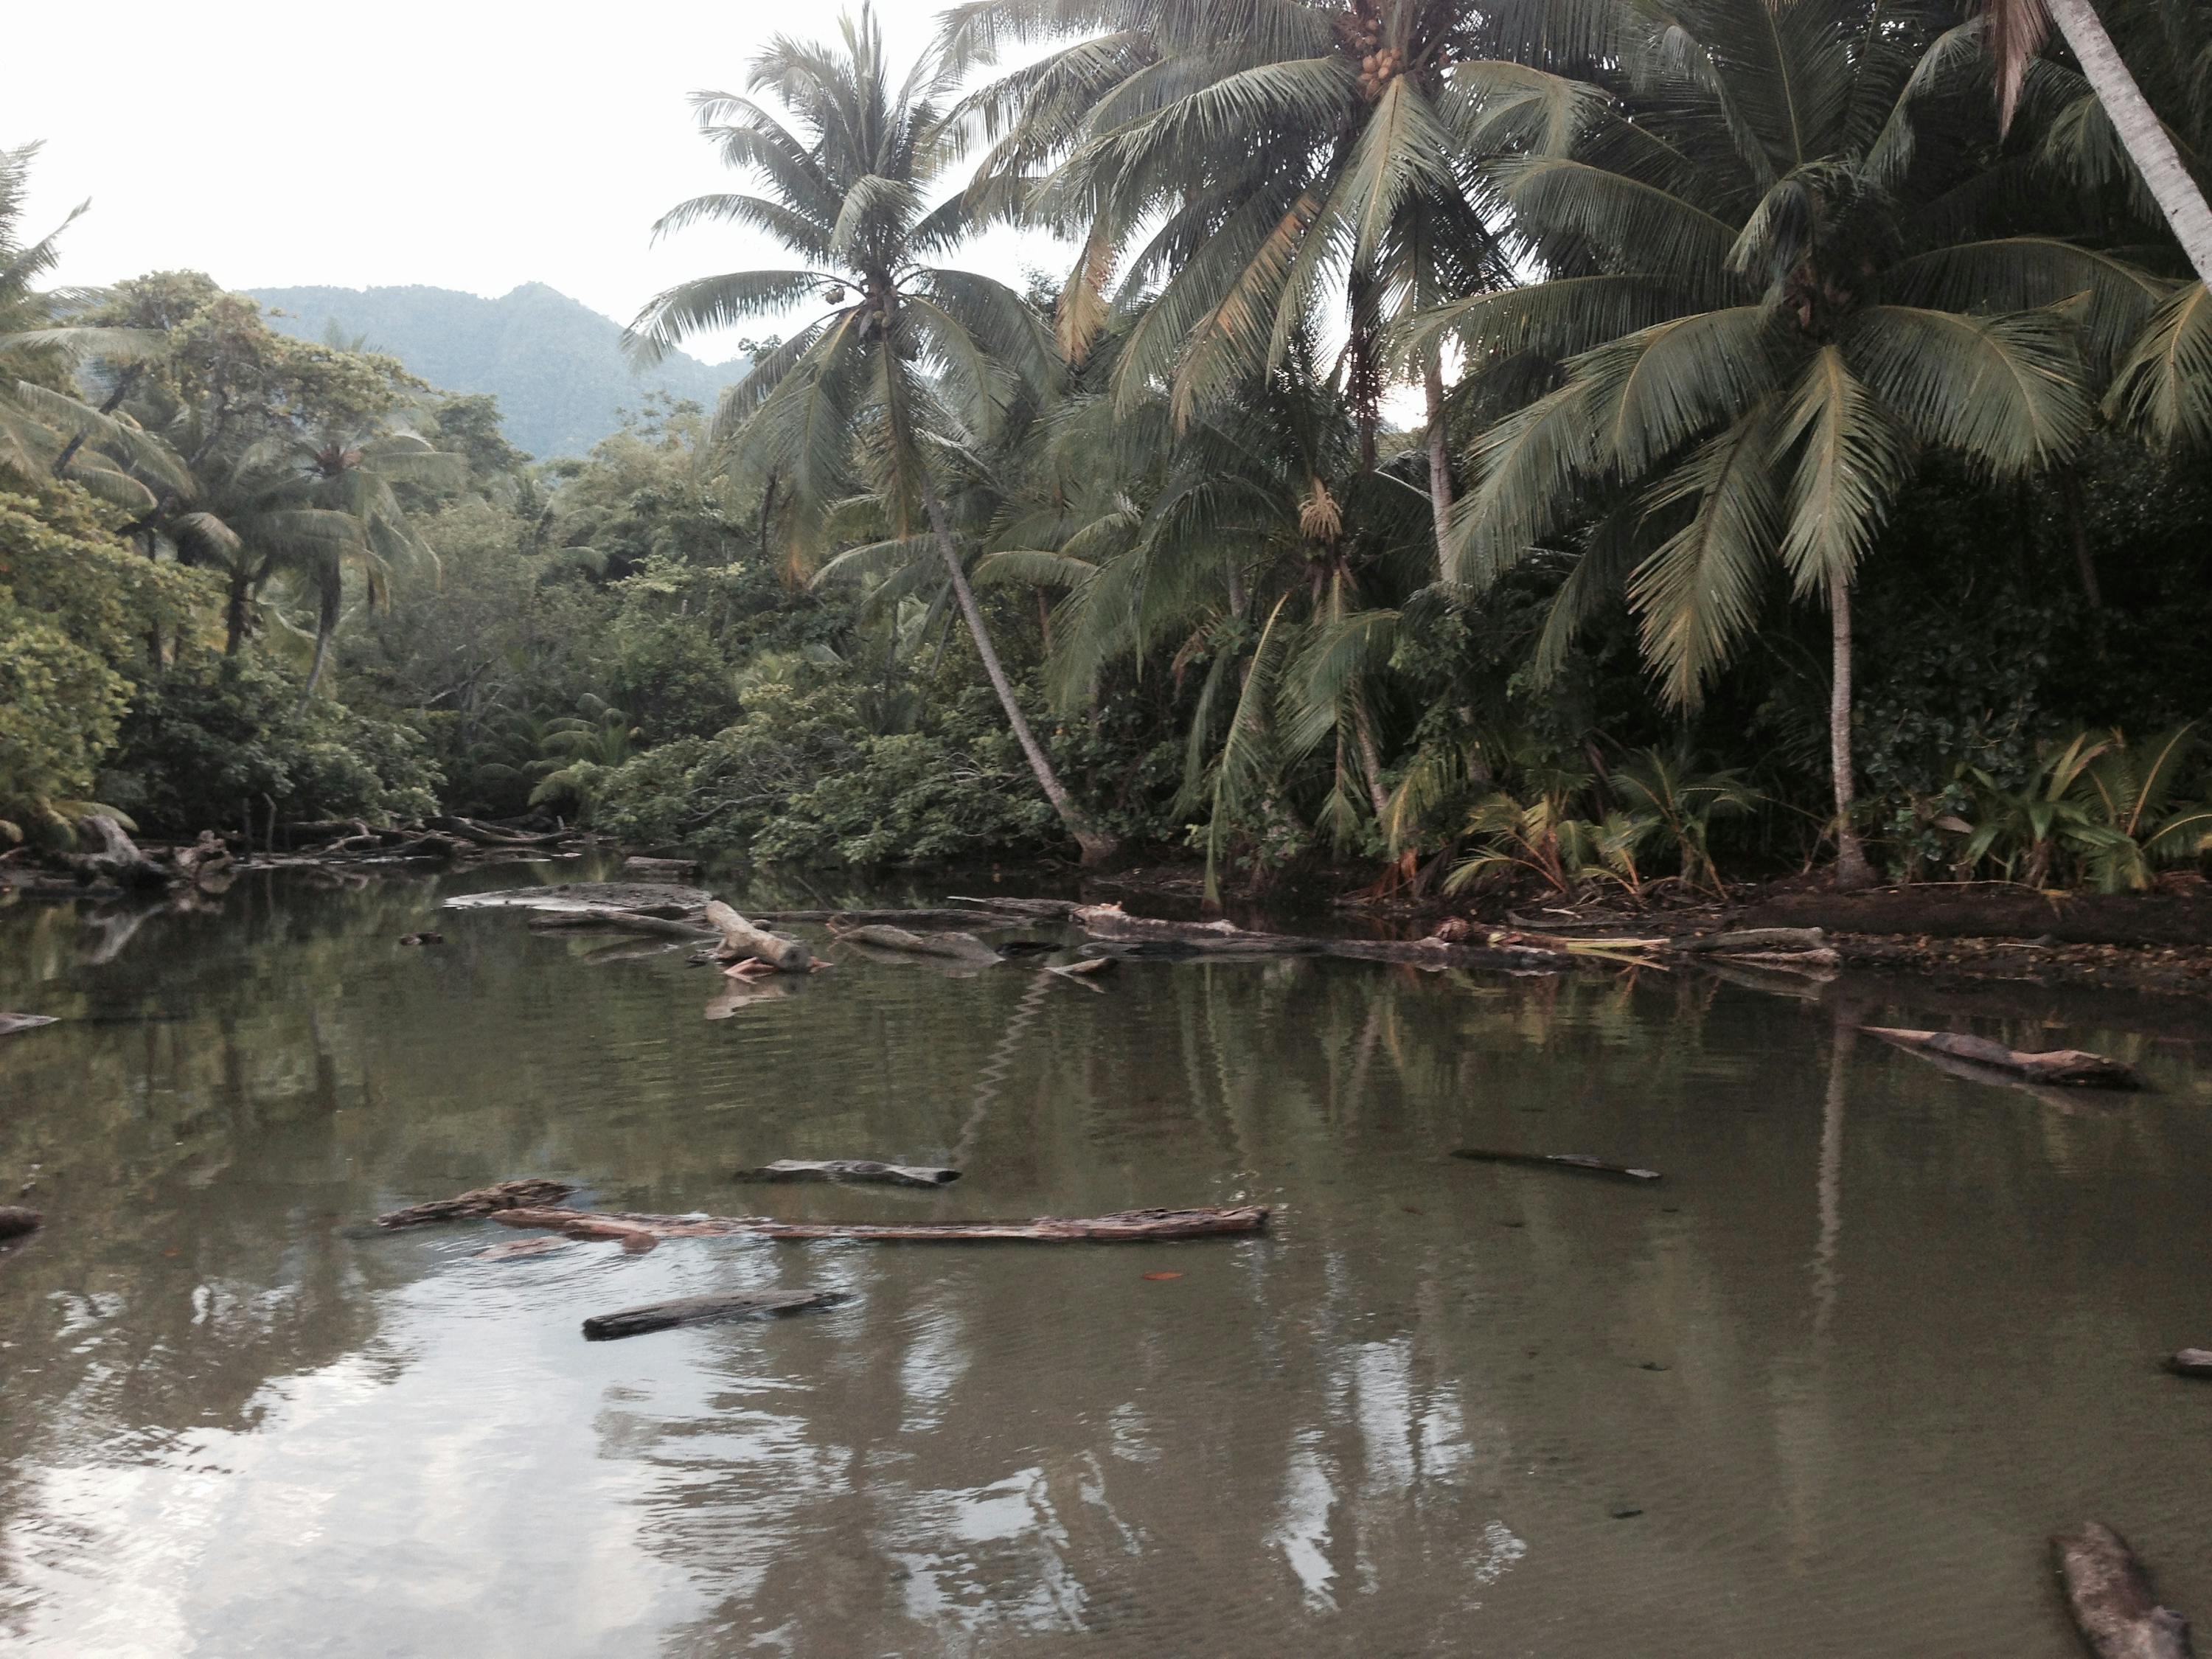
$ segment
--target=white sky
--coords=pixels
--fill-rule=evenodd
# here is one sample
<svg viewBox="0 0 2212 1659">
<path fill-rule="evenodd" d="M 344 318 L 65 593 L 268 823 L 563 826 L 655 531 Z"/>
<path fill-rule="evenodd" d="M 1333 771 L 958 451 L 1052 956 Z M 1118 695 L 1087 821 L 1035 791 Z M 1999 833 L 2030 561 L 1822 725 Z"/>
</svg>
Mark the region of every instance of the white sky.
<svg viewBox="0 0 2212 1659">
<path fill-rule="evenodd" d="M 7 33 L 16 52 L 0 118 L 0 147 L 41 139 L 27 231 L 38 236 L 88 198 L 92 210 L 67 233 L 59 283 L 99 285 L 156 269 L 198 268 L 229 288 L 425 283 L 495 297 L 526 282 L 541 281 L 624 323 L 659 288 L 707 272 L 790 263 L 767 239 L 724 227 L 699 227 L 652 246 L 651 223 L 677 200 L 735 184 L 693 125 L 685 95 L 701 87 L 740 89 L 748 58 L 775 32 L 833 39 L 838 5 L 649 0 L 581 5 L 572 0 L 392 0 L 365 9 L 266 0 L 112 0 L 99 9 L 94 50 L 80 7 L 11 4 Z M 927 42 L 945 0 L 878 0 L 891 59 L 902 66 Z M 1000 234 L 973 249 L 966 261 L 1013 280 L 1024 263 L 1059 267 L 1064 258 L 1049 239 Z M 734 348 L 703 336 L 690 349 L 714 362 Z"/>
</svg>

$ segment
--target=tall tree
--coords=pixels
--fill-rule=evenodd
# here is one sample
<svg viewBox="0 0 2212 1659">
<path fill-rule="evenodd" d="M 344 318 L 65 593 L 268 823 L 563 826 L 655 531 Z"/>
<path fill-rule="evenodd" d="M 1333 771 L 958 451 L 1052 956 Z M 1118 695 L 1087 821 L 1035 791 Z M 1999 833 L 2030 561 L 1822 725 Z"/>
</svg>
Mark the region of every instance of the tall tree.
<svg viewBox="0 0 2212 1659">
<path fill-rule="evenodd" d="M 1455 328 L 1478 365 L 1534 356 L 1562 366 L 1557 384 L 1489 429 L 1474 448 L 1476 483 L 1455 516 L 1447 569 L 1482 583 L 1543 543 L 1586 526 L 1544 647 L 1553 661 L 1576 623 L 1624 583 L 1666 698 L 1692 703 L 1753 621 L 1770 569 L 1778 566 L 1797 597 L 1826 603 L 1832 622 L 1831 757 L 1840 884 L 1871 879 L 1852 822 L 1850 591 L 1856 573 L 1922 444 L 1951 450 L 1991 479 L 2020 478 L 2065 459 L 2087 428 L 2094 410 L 2082 351 L 2110 363 L 2160 302 L 2162 286 L 2142 270 L 2036 223 L 2028 160 L 1974 140 L 1980 59 L 1972 25 L 1946 29 L 1936 9 L 1868 0 L 1695 0 L 1669 9 L 1613 5 L 1579 44 L 1589 76 L 1581 81 L 1514 63 L 1473 62 L 1456 72 L 1481 112 L 1551 112 L 1488 176 L 1548 280 L 1444 308 L 1431 326 Z"/>
<path fill-rule="evenodd" d="M 863 485 L 878 495 L 899 538 L 932 541 L 977 653 L 1036 781 L 1091 863 L 1111 855 L 1115 840 L 1091 824 L 1062 783 L 1024 713 L 971 586 L 938 483 L 936 452 L 988 431 L 1020 383 L 1048 385 L 1056 374 L 1048 327 L 1018 294 L 988 277 L 932 261 L 953 252 L 974 227 L 962 198 L 931 204 L 953 152 L 945 100 L 952 82 L 940 60 L 927 56 L 901 81 L 891 74 L 872 10 L 842 21 L 842 51 L 779 36 L 750 64 L 747 91 L 773 95 L 787 120 L 747 96 L 715 91 L 695 97 L 702 127 L 731 166 L 757 174 L 763 193 L 726 192 L 687 200 L 659 220 L 659 234 L 708 222 L 763 230 L 811 264 L 803 268 L 726 273 L 685 283 L 655 297 L 631 325 L 629 341 L 647 358 L 671 349 L 696 331 L 784 313 L 818 297 L 830 307 L 796 330 L 730 391 L 718 417 L 733 471 L 779 481 L 792 496 L 788 521 L 798 533 L 820 532 L 830 506 Z"/>
</svg>

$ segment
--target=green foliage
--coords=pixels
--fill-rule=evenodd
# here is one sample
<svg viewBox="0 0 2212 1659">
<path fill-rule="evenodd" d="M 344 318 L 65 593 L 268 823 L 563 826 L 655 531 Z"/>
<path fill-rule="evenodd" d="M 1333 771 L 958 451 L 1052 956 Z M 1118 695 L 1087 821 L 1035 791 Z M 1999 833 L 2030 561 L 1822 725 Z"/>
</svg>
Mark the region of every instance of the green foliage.
<svg viewBox="0 0 2212 1659">
<path fill-rule="evenodd" d="M 191 653 L 145 683 L 122 726 L 118 750 L 100 776 L 99 791 L 153 833 L 187 837 L 205 828 L 237 824 L 250 812 L 257 824 L 272 804 L 279 820 L 359 817 L 382 823 L 434 813 L 442 778 L 428 759 L 421 736 L 404 725 L 359 714 L 326 699 L 301 701 L 298 677 L 247 656 L 222 657 L 203 651 Z"/>
</svg>

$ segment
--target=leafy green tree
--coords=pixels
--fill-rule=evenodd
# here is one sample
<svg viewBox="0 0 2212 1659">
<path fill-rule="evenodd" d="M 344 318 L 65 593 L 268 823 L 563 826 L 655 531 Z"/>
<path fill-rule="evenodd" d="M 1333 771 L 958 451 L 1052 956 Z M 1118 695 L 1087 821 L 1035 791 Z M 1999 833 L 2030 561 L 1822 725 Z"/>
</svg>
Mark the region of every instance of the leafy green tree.
<svg viewBox="0 0 2212 1659">
<path fill-rule="evenodd" d="M 805 268 L 728 273 L 686 283 L 655 298 L 633 324 L 633 339 L 648 357 L 701 331 L 781 314 L 814 298 L 831 307 L 797 329 L 729 392 L 720 413 L 735 472 L 788 492 L 796 533 L 819 532 L 830 505 L 864 488 L 874 494 L 900 536 L 933 539 L 984 669 L 1039 787 L 1091 862 L 1112 854 L 1114 839 L 1092 826 L 1066 789 L 1024 715 L 969 581 L 937 483 L 938 453 L 987 435 L 1019 383 L 1044 384 L 1054 372 L 1049 331 L 1018 294 L 990 278 L 930 261 L 951 252 L 969 230 L 972 218 L 961 199 L 929 205 L 950 154 L 943 98 L 951 82 L 942 64 L 926 58 L 902 82 L 894 82 L 872 13 L 843 22 L 842 52 L 780 37 L 752 62 L 748 89 L 773 94 L 792 125 L 744 95 L 712 92 L 696 100 L 702 124 L 730 165 L 758 173 L 767 193 L 720 193 L 683 203 L 659 222 L 662 234 L 701 222 L 728 222 L 766 231 L 812 264 Z"/>
<path fill-rule="evenodd" d="M 2067 239 L 2020 190 L 2031 163 L 1973 137 L 1989 125 L 1972 27 L 1942 28 L 1941 12 L 1860 0 L 1706 0 L 1665 13 L 1613 5 L 1584 46 L 1589 79 L 1483 60 L 1457 69 L 1479 120 L 1538 103 L 1555 114 L 1486 175 L 1547 280 L 1443 307 L 1431 326 L 1455 329 L 1479 366 L 1530 355 L 1561 365 L 1559 381 L 1485 433 L 1447 550 L 1449 574 L 1486 584 L 1541 543 L 1595 520 L 1563 589 L 1543 654 L 1553 663 L 1573 627 L 1624 583 L 1666 699 L 1692 705 L 1753 622 L 1770 571 L 1778 566 L 1798 598 L 1825 599 L 1832 623 L 1830 756 L 1841 884 L 1871 878 L 1853 822 L 1850 591 L 1855 574 L 1923 445 L 1955 453 L 1990 480 L 2021 479 L 2068 459 L 2093 421 L 2089 357 L 2111 361 L 2160 302 L 2157 282 L 2125 260 Z"/>
</svg>

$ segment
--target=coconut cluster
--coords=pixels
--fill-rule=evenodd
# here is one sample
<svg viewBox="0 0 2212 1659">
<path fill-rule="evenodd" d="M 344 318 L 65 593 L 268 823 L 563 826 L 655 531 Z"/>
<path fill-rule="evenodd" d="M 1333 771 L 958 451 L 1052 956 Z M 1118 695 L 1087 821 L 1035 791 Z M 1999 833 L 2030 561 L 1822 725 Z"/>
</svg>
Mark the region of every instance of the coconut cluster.
<svg viewBox="0 0 2212 1659">
<path fill-rule="evenodd" d="M 1349 43 L 1352 50 L 1360 53 L 1360 73 L 1358 83 L 1362 94 L 1370 101 L 1377 100 L 1391 80 L 1404 71 L 1402 55 L 1395 49 L 1381 46 L 1378 28 L 1370 23 L 1356 32 Z"/>
</svg>

